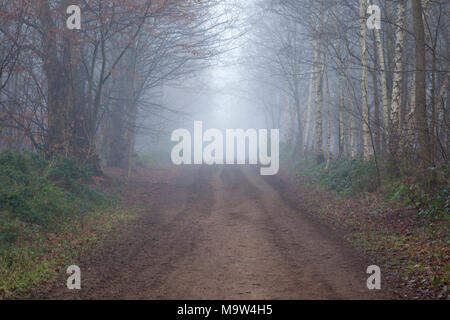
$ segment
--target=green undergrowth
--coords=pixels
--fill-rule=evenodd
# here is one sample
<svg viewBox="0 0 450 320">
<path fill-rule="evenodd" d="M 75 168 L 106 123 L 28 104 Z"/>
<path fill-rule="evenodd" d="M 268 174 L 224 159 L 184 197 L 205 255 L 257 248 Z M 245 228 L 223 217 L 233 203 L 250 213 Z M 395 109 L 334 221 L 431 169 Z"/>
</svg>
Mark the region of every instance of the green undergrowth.
<svg viewBox="0 0 450 320">
<path fill-rule="evenodd" d="M 444 219 L 448 221 L 450 217 L 450 164 L 445 164 L 438 167 L 431 167 L 426 170 L 433 175 L 433 181 L 425 188 L 417 179 L 412 178 L 414 174 L 410 174 L 401 179 L 395 181 L 391 179 L 387 194 L 387 200 L 390 202 L 400 202 L 400 205 L 409 206 L 418 210 L 420 216 L 430 218 Z"/>
<path fill-rule="evenodd" d="M 88 247 L 88 244 L 101 238 L 104 233 L 112 229 L 116 224 L 132 215 L 132 211 L 121 208 L 120 197 L 104 190 L 93 182 L 98 181 L 92 178 L 92 170 L 89 166 L 80 167 L 74 159 L 60 158 L 49 161 L 39 154 L 22 155 L 6 152 L 0 155 L 0 298 L 20 297 L 31 289 L 52 278 L 61 267 L 70 265 L 71 259 Z"/>
<path fill-rule="evenodd" d="M 417 209 L 420 216 L 448 220 L 450 216 L 450 188 L 449 184 L 450 178 L 450 168 L 448 164 L 438 167 L 430 168 L 426 171 L 433 172 L 434 176 L 432 184 L 425 187 L 421 180 L 421 172 L 417 171 L 399 176 L 395 176 L 387 171 L 388 165 L 381 164 L 379 169 L 380 177 L 374 160 L 366 162 L 361 159 L 347 160 L 349 159 L 332 160 L 327 168 L 326 163 L 316 164 L 312 159 L 300 159 L 291 165 L 298 175 L 307 177 L 310 182 L 321 186 L 339 195 L 358 196 L 362 194 L 379 192 L 383 194 L 387 204 L 399 208 L 410 208 Z"/>
<path fill-rule="evenodd" d="M 377 190 L 377 176 L 376 167 L 373 161 L 367 163 L 360 160 L 348 160 L 332 161 L 327 169 L 325 163 L 317 165 L 310 161 L 306 160 L 300 160 L 296 165 L 296 167 L 298 174 L 306 176 L 310 178 L 311 182 L 319 184 L 334 192 L 342 194 L 355 194 L 363 192 L 371 192 Z"/>
<path fill-rule="evenodd" d="M 88 185 L 91 175 L 90 167 L 79 167 L 74 159 L 61 158 L 51 161 L 45 160 L 42 156 L 34 154 L 22 155 L 7 152 L 0 155 L 0 206 L 1 218 L 0 240 L 12 244 L 16 238 L 33 230 L 51 230 L 57 228 L 61 221 L 69 217 L 78 216 L 103 206 L 107 206 L 115 199 L 97 190 L 93 187 Z"/>
<path fill-rule="evenodd" d="M 359 159 L 351 160 L 333 160 L 327 168 L 325 163 L 316 164 L 313 159 L 301 159 L 295 162 L 288 158 L 285 162 L 291 172 L 306 179 L 300 179 L 303 183 L 299 183 L 300 192 L 306 195 L 304 201 L 310 209 L 334 227 L 341 228 L 345 231 L 345 237 L 351 244 L 372 256 L 377 257 L 383 265 L 401 275 L 402 285 L 409 289 L 408 298 L 431 298 L 446 299 L 449 295 L 448 285 L 450 278 L 449 250 L 450 246 L 449 200 L 449 166 L 445 165 L 423 171 L 403 169 L 399 175 L 390 175 L 387 164 L 380 164 L 380 184 L 378 180 L 377 168 L 374 161 L 366 162 Z M 431 172 L 434 180 L 426 186 L 421 182 L 421 177 Z"/>
</svg>

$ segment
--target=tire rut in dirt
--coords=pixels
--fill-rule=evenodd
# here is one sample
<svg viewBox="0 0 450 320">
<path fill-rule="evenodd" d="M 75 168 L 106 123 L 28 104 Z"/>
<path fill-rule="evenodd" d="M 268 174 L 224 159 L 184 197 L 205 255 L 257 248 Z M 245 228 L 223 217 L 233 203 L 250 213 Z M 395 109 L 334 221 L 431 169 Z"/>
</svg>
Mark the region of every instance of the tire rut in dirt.
<svg viewBox="0 0 450 320">
<path fill-rule="evenodd" d="M 41 299 L 146 299 L 150 290 L 154 292 L 164 281 L 165 276 L 172 270 L 170 266 L 194 249 L 199 230 L 194 221 L 205 218 L 209 213 L 213 200 L 212 189 L 209 183 L 211 172 L 207 166 L 190 170 L 185 170 L 190 173 L 175 185 L 163 185 L 141 184 L 138 191 L 143 193 L 140 197 L 151 197 L 154 201 L 145 201 L 152 204 L 145 213 L 137 219 L 117 228 L 107 236 L 100 246 L 80 257 L 75 264 L 79 265 L 82 271 L 82 290 L 68 291 L 65 285 L 67 277 L 63 269 L 54 286 L 37 292 L 34 296 Z"/>
</svg>

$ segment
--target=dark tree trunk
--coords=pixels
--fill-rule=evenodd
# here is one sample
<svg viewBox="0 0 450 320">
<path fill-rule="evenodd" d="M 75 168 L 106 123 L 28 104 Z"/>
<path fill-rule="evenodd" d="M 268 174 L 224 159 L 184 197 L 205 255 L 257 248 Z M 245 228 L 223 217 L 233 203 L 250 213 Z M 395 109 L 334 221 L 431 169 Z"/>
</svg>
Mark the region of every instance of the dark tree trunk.
<svg viewBox="0 0 450 320">
<path fill-rule="evenodd" d="M 429 141 L 429 131 L 427 121 L 426 98 L 426 55 L 423 17 L 423 12 L 421 0 L 412 0 L 412 9 L 414 24 L 415 48 L 415 84 L 416 88 L 415 97 L 415 109 L 416 129 L 418 133 L 419 155 L 424 169 L 433 164 L 432 161 L 432 152 Z"/>
</svg>

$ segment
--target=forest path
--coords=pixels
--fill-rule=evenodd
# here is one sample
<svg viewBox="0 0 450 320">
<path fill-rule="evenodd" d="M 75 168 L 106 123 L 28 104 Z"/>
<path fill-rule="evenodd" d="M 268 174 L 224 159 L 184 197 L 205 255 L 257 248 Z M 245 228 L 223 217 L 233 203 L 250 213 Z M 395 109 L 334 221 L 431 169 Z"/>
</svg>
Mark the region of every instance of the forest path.
<svg viewBox="0 0 450 320">
<path fill-rule="evenodd" d="M 69 291 L 62 280 L 60 286 L 45 293 L 44 298 L 57 299 L 377 299 L 389 297 L 386 292 L 368 290 L 366 286 L 367 275 L 366 270 L 370 264 L 331 230 L 285 203 L 277 190 L 253 168 L 245 166 L 211 167 L 203 166 L 183 169 L 184 175 L 175 182 L 156 186 L 142 182 L 139 189 L 139 198 L 151 198 L 152 207 L 142 216 L 129 224 L 119 227 L 120 236 L 111 236 L 101 249 L 90 257 L 81 257 L 82 290 Z"/>
</svg>

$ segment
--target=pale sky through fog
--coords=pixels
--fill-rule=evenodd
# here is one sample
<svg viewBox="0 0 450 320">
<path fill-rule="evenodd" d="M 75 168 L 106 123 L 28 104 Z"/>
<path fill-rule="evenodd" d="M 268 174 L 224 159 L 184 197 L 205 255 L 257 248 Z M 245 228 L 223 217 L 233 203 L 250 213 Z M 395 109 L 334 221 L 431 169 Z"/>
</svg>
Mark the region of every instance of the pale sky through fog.
<svg viewBox="0 0 450 320">
<path fill-rule="evenodd" d="M 220 128 L 258 128 L 265 127 L 264 117 L 258 108 L 260 107 L 249 94 L 248 79 L 248 71 L 244 66 L 239 63 L 245 58 L 245 48 L 248 38 L 243 37 L 238 39 L 231 51 L 227 52 L 219 57 L 219 65 L 211 69 L 209 73 L 211 78 L 211 89 L 214 93 L 211 103 L 212 110 L 211 114 L 212 118 L 211 125 Z M 247 26 L 243 22 L 248 20 L 248 15 L 255 11 L 251 8 L 253 1 L 249 0 L 239 2 L 239 17 L 241 28 L 234 30 L 235 33 L 242 32 Z"/>
<path fill-rule="evenodd" d="M 204 129 L 215 128 L 222 130 L 229 129 L 267 128 L 261 102 L 257 100 L 268 93 L 255 91 L 255 83 L 248 65 L 245 63 L 248 53 L 249 39 L 246 35 L 231 41 L 225 41 L 225 47 L 221 48 L 225 52 L 214 58 L 213 65 L 197 73 L 193 77 L 165 85 L 163 90 L 164 94 L 163 103 L 166 107 L 188 114 L 182 115 L 167 113 L 164 118 L 150 116 L 145 121 L 147 127 L 158 127 L 165 131 L 161 137 L 164 141 L 169 140 L 171 131 L 178 128 L 193 130 L 194 120 L 202 120 Z M 239 1 L 237 6 L 233 5 L 237 0 L 226 0 L 223 9 L 229 4 L 227 16 L 237 17 L 238 22 L 223 35 L 225 38 L 248 31 L 249 15 L 253 15 L 255 11 L 252 0 Z M 138 140 L 138 145 L 143 148 L 147 148 L 149 144 L 148 140 L 153 138 L 142 134 Z"/>
</svg>

